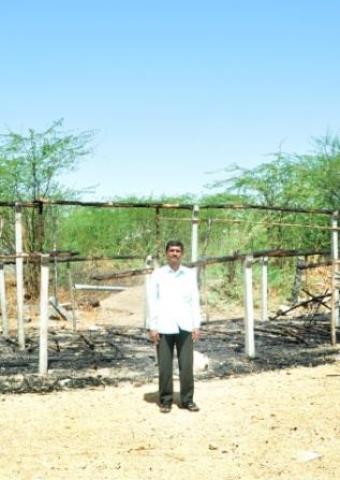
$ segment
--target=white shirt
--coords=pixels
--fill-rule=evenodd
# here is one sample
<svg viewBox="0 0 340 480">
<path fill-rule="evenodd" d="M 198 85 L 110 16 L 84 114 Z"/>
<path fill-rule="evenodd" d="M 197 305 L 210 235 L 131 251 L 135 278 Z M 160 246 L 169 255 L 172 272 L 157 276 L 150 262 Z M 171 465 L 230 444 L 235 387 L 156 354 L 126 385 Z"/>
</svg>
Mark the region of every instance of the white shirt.
<svg viewBox="0 0 340 480">
<path fill-rule="evenodd" d="M 201 320 L 198 288 L 197 284 L 196 271 L 188 268 L 181 265 L 175 272 L 168 264 L 155 270 L 151 275 L 148 292 L 148 307 L 149 311 L 148 328 L 164 334 L 176 334 L 180 330 L 191 331 L 200 327 Z"/>
</svg>

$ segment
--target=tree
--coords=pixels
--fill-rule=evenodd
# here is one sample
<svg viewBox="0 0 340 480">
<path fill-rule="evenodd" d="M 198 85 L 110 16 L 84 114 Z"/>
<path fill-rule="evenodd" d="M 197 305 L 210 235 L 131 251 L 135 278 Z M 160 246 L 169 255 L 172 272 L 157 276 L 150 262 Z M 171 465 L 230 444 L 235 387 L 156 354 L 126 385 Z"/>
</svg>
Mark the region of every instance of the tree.
<svg viewBox="0 0 340 480">
<path fill-rule="evenodd" d="M 231 169 L 226 170 L 229 176 L 216 182 L 211 186 L 222 188 L 227 192 L 241 194 L 246 202 L 262 204 L 267 206 L 300 207 L 338 210 L 340 198 L 340 138 L 330 134 L 314 140 L 313 149 L 310 154 L 299 155 L 279 152 L 275 154 L 272 161 L 260 165 L 252 169 L 242 169 L 236 166 Z M 272 246 L 289 248 L 302 246 L 320 248 L 329 244 L 328 233 L 318 230 L 296 228 L 284 229 L 279 226 L 267 230 L 266 235 Z M 306 215 L 300 214 L 279 214 L 271 213 L 268 217 L 268 222 L 283 223 L 295 223 L 306 224 Z M 313 223 L 327 224 L 327 218 L 314 216 Z"/>
<path fill-rule="evenodd" d="M 8 201 L 29 201 L 42 200 L 48 198 L 65 198 L 66 193 L 69 197 L 71 192 L 61 185 L 58 180 L 61 173 L 75 169 L 80 159 L 89 153 L 89 145 L 94 133 L 89 130 L 78 134 L 62 131 L 63 121 L 62 119 L 52 123 L 46 130 L 39 132 L 29 128 L 27 135 L 20 134 L 13 131 L 0 135 L 0 199 Z M 42 252 L 45 246 L 46 232 L 43 226 L 50 224 L 51 211 L 44 212 L 40 209 L 32 208 L 23 210 L 24 236 L 24 251 L 29 252 Z M 9 209 L 2 209 L 1 215 L 5 223 L 2 241 L 2 247 L 6 252 L 14 251 L 13 214 Z M 28 268 L 28 279 L 27 283 L 30 293 L 34 294 L 38 293 L 39 277 L 36 269 L 31 264 Z"/>
</svg>

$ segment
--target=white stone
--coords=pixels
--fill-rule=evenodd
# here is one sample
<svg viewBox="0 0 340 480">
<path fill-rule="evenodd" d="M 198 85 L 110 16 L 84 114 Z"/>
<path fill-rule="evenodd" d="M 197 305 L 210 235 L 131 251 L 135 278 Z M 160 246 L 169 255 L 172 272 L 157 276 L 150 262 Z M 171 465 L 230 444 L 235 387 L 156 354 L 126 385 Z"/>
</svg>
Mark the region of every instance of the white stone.
<svg viewBox="0 0 340 480">
<path fill-rule="evenodd" d="M 208 370 L 209 366 L 209 358 L 205 355 L 195 350 L 194 351 L 194 371 L 197 372 Z"/>
<path fill-rule="evenodd" d="M 308 451 L 299 451 L 295 458 L 300 462 L 307 462 L 315 460 L 322 457 L 322 456 L 319 452 L 315 451 L 310 451 L 306 450 Z"/>
</svg>

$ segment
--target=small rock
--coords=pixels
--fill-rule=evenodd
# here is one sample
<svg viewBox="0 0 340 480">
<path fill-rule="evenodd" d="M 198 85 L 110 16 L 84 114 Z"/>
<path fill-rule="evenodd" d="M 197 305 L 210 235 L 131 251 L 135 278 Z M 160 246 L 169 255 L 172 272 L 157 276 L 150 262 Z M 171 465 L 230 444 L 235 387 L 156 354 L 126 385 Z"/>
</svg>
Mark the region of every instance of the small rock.
<svg viewBox="0 0 340 480">
<path fill-rule="evenodd" d="M 66 387 L 73 381 L 69 378 L 65 378 L 67 379 L 62 379 L 58 381 L 59 385 L 62 387 Z"/>
<path fill-rule="evenodd" d="M 295 458 L 300 462 L 307 462 L 315 460 L 322 457 L 322 456 L 319 452 L 313 451 L 302 451 L 298 453 Z"/>
<path fill-rule="evenodd" d="M 194 351 L 194 371 L 197 372 L 201 371 L 208 370 L 209 366 L 209 358 L 205 355 L 195 350 Z"/>
</svg>

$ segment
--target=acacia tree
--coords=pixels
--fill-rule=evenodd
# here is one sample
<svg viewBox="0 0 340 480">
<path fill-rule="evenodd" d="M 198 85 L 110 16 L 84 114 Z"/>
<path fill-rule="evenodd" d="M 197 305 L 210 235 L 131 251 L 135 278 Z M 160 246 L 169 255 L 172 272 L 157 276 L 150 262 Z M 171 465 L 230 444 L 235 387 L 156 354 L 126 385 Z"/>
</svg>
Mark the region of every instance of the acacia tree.
<svg viewBox="0 0 340 480">
<path fill-rule="evenodd" d="M 340 138 L 332 135 L 328 135 L 314 140 L 314 147 L 312 152 L 304 155 L 277 153 L 271 162 L 262 164 L 252 169 L 242 169 L 236 166 L 232 169 L 226 170 L 229 175 L 211 186 L 220 188 L 230 193 L 236 193 L 242 195 L 245 201 L 271 206 L 318 208 L 338 210 L 340 205 Z M 262 232 L 275 247 L 321 247 L 329 242 L 327 234 L 321 231 L 297 228 L 285 230 L 277 226 Z M 272 213 L 269 220 L 275 220 L 275 223 L 286 222 L 306 223 L 306 215 L 298 214 L 276 214 Z M 314 217 L 312 222 L 326 223 L 327 219 L 323 217 Z"/>
<path fill-rule="evenodd" d="M 29 201 L 42 200 L 48 198 L 63 198 L 67 195 L 75 194 L 61 185 L 58 179 L 62 173 L 75 169 L 80 159 L 89 153 L 89 145 L 94 133 L 89 131 L 78 134 L 62 131 L 63 121 L 62 119 L 52 123 L 46 130 L 40 132 L 30 129 L 26 135 L 10 131 L 0 136 L 0 199 L 8 201 Z M 45 232 L 42 226 L 48 224 L 48 217 L 52 212 L 42 212 L 35 208 L 23 210 L 24 236 L 24 248 L 26 252 L 43 251 L 45 240 Z M 8 209 L 2 209 L 1 216 L 4 221 L 4 225 L 1 248 L 6 252 L 14 251 L 13 212 Z M 39 277 L 37 268 L 32 265 L 28 265 L 27 286 L 30 294 L 38 293 Z"/>
</svg>

